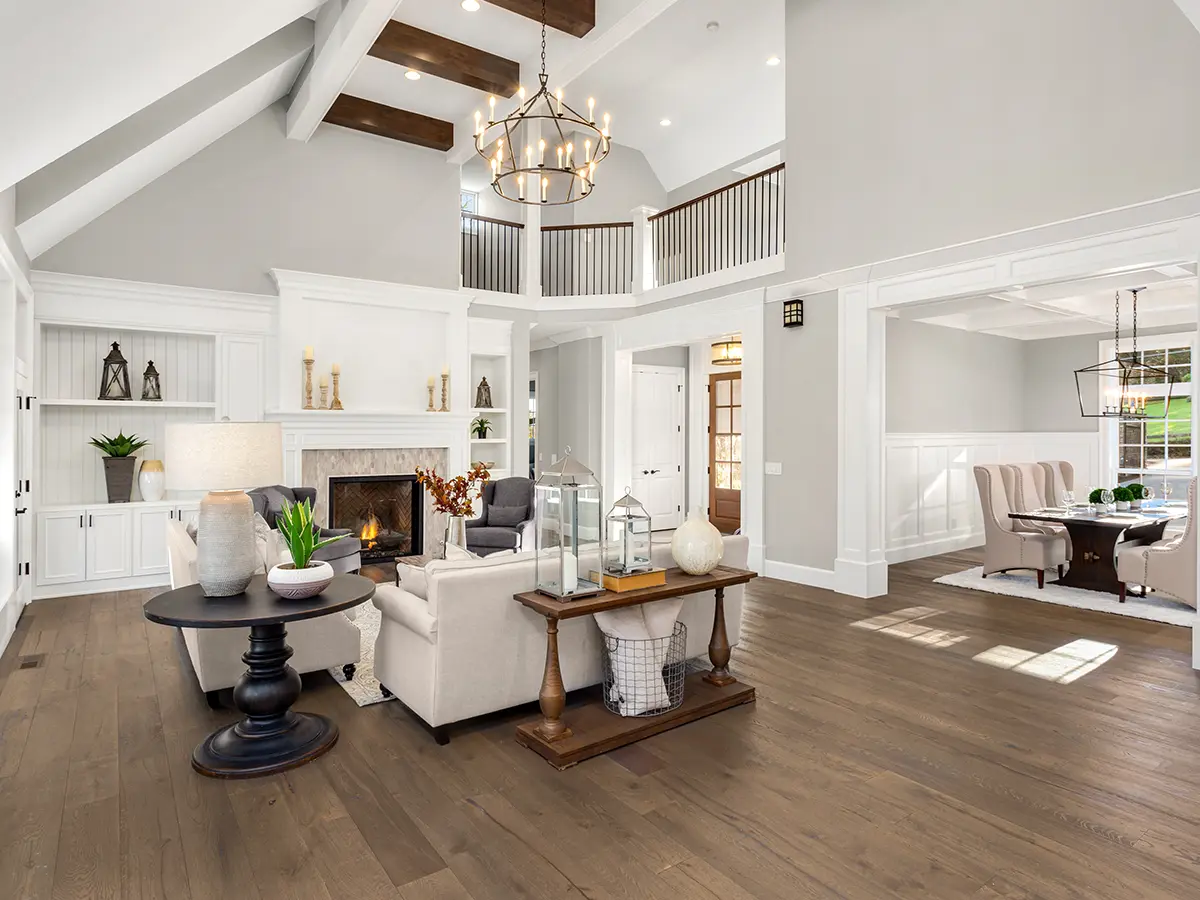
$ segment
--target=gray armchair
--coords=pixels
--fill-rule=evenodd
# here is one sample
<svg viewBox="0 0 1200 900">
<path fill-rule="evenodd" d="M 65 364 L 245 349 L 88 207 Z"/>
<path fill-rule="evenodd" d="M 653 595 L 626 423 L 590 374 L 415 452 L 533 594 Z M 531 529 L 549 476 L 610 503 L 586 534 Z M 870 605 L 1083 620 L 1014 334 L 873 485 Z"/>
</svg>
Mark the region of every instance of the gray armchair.
<svg viewBox="0 0 1200 900">
<path fill-rule="evenodd" d="M 484 484 L 482 498 L 482 513 L 480 518 L 466 521 L 467 549 L 481 556 L 506 551 L 520 551 L 534 548 L 534 481 L 523 477 L 511 477 Z"/>
<path fill-rule="evenodd" d="M 306 499 L 315 506 L 317 493 L 315 488 L 301 487 L 292 488 L 280 485 L 275 485 L 253 489 L 248 492 L 257 513 L 263 516 L 272 529 L 278 529 L 278 518 L 282 513 L 285 502 L 291 504 L 301 503 Z M 361 567 L 361 541 L 353 537 L 349 537 L 317 550 L 313 555 L 314 559 L 330 563 L 336 574 L 357 573 Z M 323 529 L 318 529 L 320 539 L 353 534 L 351 529 Z"/>
</svg>

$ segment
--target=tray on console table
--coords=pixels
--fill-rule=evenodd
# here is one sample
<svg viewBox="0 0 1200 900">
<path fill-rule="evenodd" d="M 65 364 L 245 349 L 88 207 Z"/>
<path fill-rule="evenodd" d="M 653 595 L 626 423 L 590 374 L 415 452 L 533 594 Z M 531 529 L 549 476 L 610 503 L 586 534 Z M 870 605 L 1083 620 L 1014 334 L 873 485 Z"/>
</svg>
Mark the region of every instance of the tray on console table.
<svg viewBox="0 0 1200 900">
<path fill-rule="evenodd" d="M 666 584 L 618 594 L 610 591 L 578 600 L 562 601 L 535 591 L 516 594 L 514 600 L 544 616 L 547 624 L 546 666 L 539 698 L 541 717 L 517 726 L 516 740 L 561 770 L 606 752 L 755 699 L 754 687 L 738 682 L 728 671 L 730 652 L 724 614 L 724 589 L 747 583 L 757 575 L 751 571 L 721 566 L 706 575 L 690 576 L 676 567 L 667 571 Z M 565 721 L 563 717 L 566 701 L 561 675 L 557 643 L 558 621 L 605 611 L 709 591 L 715 591 L 716 601 L 713 629 L 709 644 L 710 672 L 687 675 L 682 706 L 674 710 L 651 717 L 622 717 L 607 711 L 599 694 L 583 704 L 572 707 Z"/>
</svg>

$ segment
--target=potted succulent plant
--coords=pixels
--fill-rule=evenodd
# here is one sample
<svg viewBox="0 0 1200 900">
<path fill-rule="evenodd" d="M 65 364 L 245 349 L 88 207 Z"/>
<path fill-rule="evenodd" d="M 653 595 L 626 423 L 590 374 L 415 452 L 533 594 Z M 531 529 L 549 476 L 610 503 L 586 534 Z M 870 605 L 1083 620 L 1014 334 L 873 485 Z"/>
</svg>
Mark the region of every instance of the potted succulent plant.
<svg viewBox="0 0 1200 900">
<path fill-rule="evenodd" d="M 289 504 L 285 502 L 283 510 L 278 519 L 278 533 L 290 552 L 292 562 L 273 566 L 267 576 L 268 584 L 275 593 L 287 599 L 304 599 L 321 593 L 333 580 L 335 574 L 328 562 L 311 560 L 315 551 L 347 536 L 341 535 L 323 540 L 317 540 L 318 530 L 314 527 L 311 503 L 306 499 L 302 504 Z"/>
<path fill-rule="evenodd" d="M 136 434 L 127 437 L 121 431 L 115 439 L 102 434 L 97 438 L 93 437 L 89 443 L 100 450 L 105 454 L 104 462 L 106 487 L 109 503 L 122 503 L 130 501 L 137 459 L 134 454 L 150 442 L 138 438 Z"/>
<path fill-rule="evenodd" d="M 491 423 L 489 419 L 479 416 L 471 422 L 471 427 L 474 437 L 480 440 L 487 439 L 489 431 L 491 427 Z"/>
<path fill-rule="evenodd" d="M 1133 492 L 1127 487 L 1118 487 L 1113 490 L 1113 495 L 1117 511 L 1128 511 L 1134 498 Z"/>
</svg>

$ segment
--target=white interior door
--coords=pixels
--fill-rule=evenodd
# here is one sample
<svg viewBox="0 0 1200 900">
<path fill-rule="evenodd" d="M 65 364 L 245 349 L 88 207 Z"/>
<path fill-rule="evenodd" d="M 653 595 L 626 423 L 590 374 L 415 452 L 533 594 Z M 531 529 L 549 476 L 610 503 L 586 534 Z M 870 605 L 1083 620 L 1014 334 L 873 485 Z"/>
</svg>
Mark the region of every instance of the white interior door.
<svg viewBox="0 0 1200 900">
<path fill-rule="evenodd" d="M 632 391 L 633 413 L 632 443 L 633 475 L 632 493 L 644 505 L 651 518 L 652 527 L 656 530 L 678 527 L 683 521 L 684 488 L 685 424 L 684 368 L 634 365 Z"/>
</svg>

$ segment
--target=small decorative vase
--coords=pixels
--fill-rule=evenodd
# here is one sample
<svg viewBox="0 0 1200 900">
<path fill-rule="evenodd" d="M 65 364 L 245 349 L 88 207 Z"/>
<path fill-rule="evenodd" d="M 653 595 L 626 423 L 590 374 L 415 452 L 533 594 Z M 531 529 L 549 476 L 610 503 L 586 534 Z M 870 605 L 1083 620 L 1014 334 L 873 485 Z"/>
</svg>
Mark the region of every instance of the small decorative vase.
<svg viewBox="0 0 1200 900">
<path fill-rule="evenodd" d="M 672 539 L 671 548 L 673 559 L 684 572 L 694 575 L 706 574 L 714 569 L 721 561 L 723 554 L 723 541 L 719 530 L 709 522 L 700 509 L 696 508 L 689 515 L 685 523 L 676 530 Z"/>
<path fill-rule="evenodd" d="M 286 599 L 305 599 L 319 594 L 329 586 L 336 575 L 329 563 L 321 561 L 311 562 L 306 568 L 298 569 L 292 564 L 275 565 L 269 572 L 267 578 L 268 584 L 272 591 Z"/>
<path fill-rule="evenodd" d="M 448 517 L 446 530 L 445 541 L 447 545 L 453 545 L 465 550 L 467 549 L 466 530 L 466 520 L 464 516 L 456 516 L 452 515 Z"/>
<path fill-rule="evenodd" d="M 125 503 L 130 502 L 137 459 L 134 455 L 125 457 L 105 457 L 103 461 L 104 465 L 107 497 L 109 503 Z"/>
<path fill-rule="evenodd" d="M 140 468 L 138 478 L 139 491 L 143 500 L 153 502 L 161 500 L 165 495 L 165 471 L 161 460 L 144 460 Z"/>
<path fill-rule="evenodd" d="M 1131 507 L 1130 501 L 1118 501 L 1114 504 L 1117 511 L 1129 511 Z"/>
</svg>

